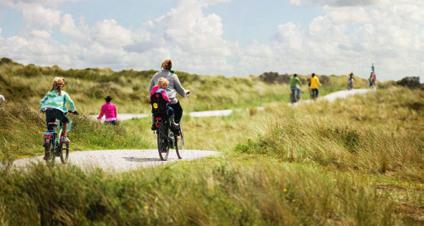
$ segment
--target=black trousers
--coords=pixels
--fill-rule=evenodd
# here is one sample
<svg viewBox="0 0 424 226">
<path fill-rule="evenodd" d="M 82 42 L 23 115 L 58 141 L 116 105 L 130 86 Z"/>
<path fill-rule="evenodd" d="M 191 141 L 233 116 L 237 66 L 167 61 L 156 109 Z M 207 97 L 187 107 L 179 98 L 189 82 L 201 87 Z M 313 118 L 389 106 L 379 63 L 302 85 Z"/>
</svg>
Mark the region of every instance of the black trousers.
<svg viewBox="0 0 424 226">
<path fill-rule="evenodd" d="M 46 120 L 47 126 L 48 131 L 53 131 L 53 127 L 54 128 L 51 124 L 50 126 L 49 123 L 57 121 L 56 120 L 56 119 L 60 120 L 61 123 L 69 123 L 69 119 L 66 117 L 65 113 L 59 110 L 55 109 L 49 109 L 45 111 L 46 116 Z"/>
<path fill-rule="evenodd" d="M 169 104 L 169 106 L 173 109 L 174 113 L 174 119 L 175 123 L 180 123 L 183 113 L 183 110 L 179 102 L 175 104 Z"/>
<path fill-rule="evenodd" d="M 313 99 L 317 98 L 319 94 L 319 90 L 314 88 L 312 89 L 311 90 L 311 96 Z"/>
</svg>

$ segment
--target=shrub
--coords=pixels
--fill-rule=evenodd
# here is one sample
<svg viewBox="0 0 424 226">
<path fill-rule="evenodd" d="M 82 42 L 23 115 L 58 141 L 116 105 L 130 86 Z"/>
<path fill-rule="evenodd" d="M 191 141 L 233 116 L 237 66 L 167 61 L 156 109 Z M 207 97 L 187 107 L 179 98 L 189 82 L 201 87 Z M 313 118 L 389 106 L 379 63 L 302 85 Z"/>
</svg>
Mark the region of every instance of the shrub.
<svg viewBox="0 0 424 226">
<path fill-rule="evenodd" d="M 403 86 L 409 88 L 419 88 L 423 86 L 420 83 L 420 78 L 418 77 L 404 77 L 404 78 L 398 81 L 397 84 L 401 86 Z"/>
</svg>

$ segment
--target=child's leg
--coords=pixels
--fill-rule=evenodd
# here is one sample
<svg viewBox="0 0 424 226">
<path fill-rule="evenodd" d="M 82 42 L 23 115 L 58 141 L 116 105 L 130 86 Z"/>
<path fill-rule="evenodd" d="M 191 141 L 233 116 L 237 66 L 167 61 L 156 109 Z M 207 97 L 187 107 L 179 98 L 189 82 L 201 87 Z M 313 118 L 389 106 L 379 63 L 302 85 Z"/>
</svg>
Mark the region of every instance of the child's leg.
<svg viewBox="0 0 424 226">
<path fill-rule="evenodd" d="M 63 124 L 62 129 L 62 135 L 60 135 L 66 137 L 67 135 L 67 123 L 63 123 L 62 126 Z"/>
<path fill-rule="evenodd" d="M 56 119 L 55 115 L 53 110 L 46 110 L 45 114 L 46 118 L 46 123 L 47 129 L 49 132 L 53 132 L 53 128 L 55 127 L 49 123 L 54 123 Z"/>
</svg>

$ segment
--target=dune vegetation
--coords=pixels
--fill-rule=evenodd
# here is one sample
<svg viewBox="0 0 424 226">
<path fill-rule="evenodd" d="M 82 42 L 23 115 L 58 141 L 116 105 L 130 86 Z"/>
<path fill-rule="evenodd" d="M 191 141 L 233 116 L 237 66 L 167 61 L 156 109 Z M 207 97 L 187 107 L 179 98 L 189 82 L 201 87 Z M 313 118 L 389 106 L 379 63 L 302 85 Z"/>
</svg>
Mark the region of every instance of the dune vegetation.
<svg viewBox="0 0 424 226">
<path fill-rule="evenodd" d="M 228 106 L 237 110 L 233 115 L 222 118 L 191 118 L 186 115 L 183 120 L 187 148 L 218 150 L 224 152 L 218 157 L 177 163 L 154 168 L 144 169 L 118 174 L 113 174 L 97 170 L 86 171 L 71 165 L 48 167 L 41 163 L 19 170 L 4 167 L 0 168 L 0 225 L 255 225 L 423 225 L 424 219 L 424 90 L 401 88 L 389 82 L 374 92 L 333 102 L 319 101 L 293 107 L 287 104 L 288 94 L 287 84 L 267 81 L 258 77 L 238 78 L 203 76 L 179 73 L 194 94 L 182 104 L 188 110 L 222 109 Z M 141 72 L 133 72 L 119 76 L 114 71 L 104 76 L 98 71 L 89 77 L 80 70 L 66 70 L 62 76 L 66 76 L 68 92 L 80 93 L 82 116 L 71 116 L 74 121 L 74 128 L 70 136 L 74 149 L 155 148 L 154 134 L 149 130 L 150 119 L 128 120 L 113 128 L 91 121 L 84 114 L 97 112 L 91 105 L 100 104 L 104 89 L 93 87 L 105 80 L 119 92 L 138 93 L 133 90 L 121 89 L 133 73 L 143 94 L 146 86 L 142 87 Z M 18 93 L 7 93 L 9 102 L 0 106 L 0 158 L 4 164 L 15 158 L 42 153 L 40 133 L 44 130 L 43 115 L 37 112 L 37 102 L 45 91 L 54 75 L 44 72 L 36 76 L 12 75 L 2 64 L 0 68 L 0 88 L 16 87 L 9 91 L 26 90 L 29 98 L 19 97 Z M 344 77 L 329 76 L 330 84 L 322 93 L 344 89 Z M 222 93 L 214 93 L 208 100 L 212 105 L 205 104 L 205 99 L 195 94 L 201 87 L 212 90 L 218 83 Z M 140 112 L 131 104 L 141 102 L 125 95 L 128 105 L 120 107 L 130 112 Z M 242 91 L 247 93 L 245 97 L 227 95 L 232 91 L 221 86 L 232 83 L 235 94 Z M 87 88 L 93 93 L 100 92 L 98 98 L 81 92 Z M 230 96 L 234 101 L 220 103 L 220 96 Z M 27 68 L 8 62 L 6 67 Z M 43 85 L 30 85 L 38 79 Z M 143 81 L 148 83 L 150 71 Z M 71 71 L 80 75 L 70 75 Z M 123 78 L 123 83 L 115 82 Z M 72 84 L 80 81 L 79 86 Z"/>
<path fill-rule="evenodd" d="M 120 112 L 131 113 L 150 113 L 150 108 L 147 90 L 152 76 L 156 71 L 152 70 L 145 71 L 125 70 L 115 72 L 107 68 L 101 69 L 95 68 L 62 70 L 59 66 L 39 67 L 32 64 L 24 65 L 15 62 L 3 57 L 0 61 L 0 92 L 7 97 L 10 101 L 17 102 L 27 105 L 31 108 L 36 108 L 41 98 L 51 87 L 52 80 L 56 76 L 61 76 L 65 78 L 66 82 L 65 90 L 72 96 L 80 112 L 87 114 L 97 114 L 106 94 L 112 96 L 117 104 Z M 203 110 L 252 107 L 275 101 L 287 101 L 289 94 L 287 82 L 276 80 L 270 80 L 265 76 L 229 77 L 200 75 L 177 71 L 176 73 L 185 88 L 192 90 L 192 95 L 187 99 L 182 99 L 183 106 L 186 111 L 199 111 Z M 321 91 L 323 95 L 334 90 L 346 89 L 346 76 L 328 76 L 322 79 L 324 85 Z M 357 87 L 365 87 L 365 80 L 358 78 Z M 306 77 L 303 77 L 305 85 L 304 89 L 306 98 Z"/>
</svg>

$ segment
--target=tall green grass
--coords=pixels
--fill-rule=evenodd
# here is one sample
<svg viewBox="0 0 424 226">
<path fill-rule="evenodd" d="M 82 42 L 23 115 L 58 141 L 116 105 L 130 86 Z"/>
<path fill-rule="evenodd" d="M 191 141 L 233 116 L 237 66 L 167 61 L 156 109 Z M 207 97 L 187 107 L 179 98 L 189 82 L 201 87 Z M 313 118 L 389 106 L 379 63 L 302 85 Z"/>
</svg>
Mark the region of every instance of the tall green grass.
<svg viewBox="0 0 424 226">
<path fill-rule="evenodd" d="M 311 162 L 341 170 L 357 170 L 370 173 L 381 174 L 394 174 L 400 177 L 421 182 L 424 182 L 423 174 L 424 170 L 424 92 L 405 89 L 393 88 L 333 103 L 335 104 L 321 103 L 302 106 L 294 109 L 281 108 L 280 117 L 284 120 L 279 120 L 271 124 L 267 132 L 257 139 L 252 140 L 238 146 L 237 150 L 242 153 L 259 153 L 274 156 L 282 160 L 306 163 Z"/>
<path fill-rule="evenodd" d="M 42 135 L 46 128 L 44 115 L 26 106 L 9 102 L 9 103 L 0 106 L 0 160 L 10 160 L 21 157 L 44 153 L 44 149 L 42 145 L 43 141 Z M 117 126 L 116 127 L 108 126 L 95 122 L 83 116 L 76 116 L 68 115 L 73 122 L 72 131 L 68 133 L 72 143 L 71 146 L 72 150 L 82 150 L 108 148 L 112 149 L 125 148 L 147 148 L 147 143 L 145 138 L 132 136 L 125 127 Z"/>
<path fill-rule="evenodd" d="M 306 167 L 295 164 L 284 164 L 269 158 L 260 158 L 248 159 L 227 159 L 207 160 L 190 163 L 185 163 L 117 175 L 108 175 L 99 171 L 85 173 L 74 167 L 63 167 L 51 169 L 41 165 L 35 165 L 24 171 L 12 171 L 0 178 L 0 206 L 5 206 L 3 220 L 12 225 L 35 225 L 42 220 L 53 225 L 219 225 L 387 225 L 402 224 L 401 220 L 397 218 L 394 203 L 386 198 L 384 194 L 378 194 L 376 188 L 366 183 L 363 178 L 350 174 L 334 173 L 315 167 Z"/>
</svg>

